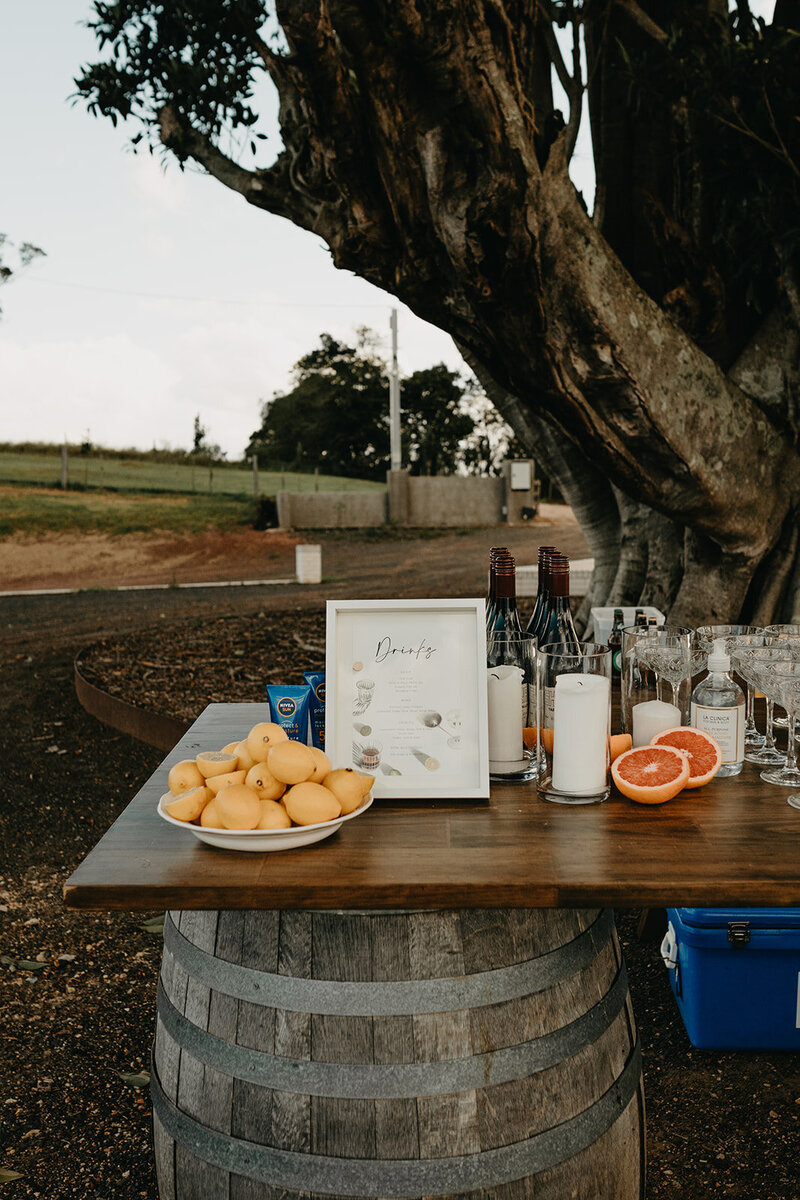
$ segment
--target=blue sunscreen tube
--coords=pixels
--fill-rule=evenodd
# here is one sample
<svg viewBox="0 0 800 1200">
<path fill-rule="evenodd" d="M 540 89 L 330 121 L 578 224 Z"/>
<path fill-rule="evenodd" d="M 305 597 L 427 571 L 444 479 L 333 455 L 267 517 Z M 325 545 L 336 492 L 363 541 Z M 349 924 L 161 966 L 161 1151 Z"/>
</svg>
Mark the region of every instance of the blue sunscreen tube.
<svg viewBox="0 0 800 1200">
<path fill-rule="evenodd" d="M 283 728 L 289 738 L 307 744 L 308 739 L 309 703 L 312 689 L 306 684 L 301 685 L 267 685 L 267 693 L 271 718 L 273 722 Z"/>
<path fill-rule="evenodd" d="M 304 672 L 304 679 L 311 689 L 310 706 L 311 744 L 315 747 L 324 751 L 325 747 L 325 671 Z"/>
</svg>

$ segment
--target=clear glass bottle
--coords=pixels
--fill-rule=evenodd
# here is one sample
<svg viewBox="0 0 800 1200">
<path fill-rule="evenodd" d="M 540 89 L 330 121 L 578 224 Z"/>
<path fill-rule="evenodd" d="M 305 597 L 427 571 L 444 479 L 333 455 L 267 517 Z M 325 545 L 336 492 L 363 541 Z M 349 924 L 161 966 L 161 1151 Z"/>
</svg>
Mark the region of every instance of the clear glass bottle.
<svg viewBox="0 0 800 1200">
<path fill-rule="evenodd" d="M 723 639 L 717 639 L 708 660 L 708 674 L 692 691 L 690 724 L 714 737 L 721 747 L 723 759 L 717 777 L 726 777 L 736 775 L 742 771 L 744 762 L 745 708 L 745 699 L 743 691 L 730 675 L 730 662 Z"/>
</svg>

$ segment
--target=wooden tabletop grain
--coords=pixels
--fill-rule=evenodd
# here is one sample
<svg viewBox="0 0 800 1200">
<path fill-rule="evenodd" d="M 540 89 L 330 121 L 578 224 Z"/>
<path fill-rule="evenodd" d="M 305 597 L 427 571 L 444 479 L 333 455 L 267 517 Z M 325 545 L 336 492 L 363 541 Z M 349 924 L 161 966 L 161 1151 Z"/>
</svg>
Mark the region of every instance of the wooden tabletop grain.
<svg viewBox="0 0 800 1200">
<path fill-rule="evenodd" d="M 574 907 L 581 906 L 800 906 L 800 813 L 786 805 L 786 789 L 764 784 L 749 763 L 738 777 L 716 781 L 655 808 L 638 805 L 614 793 L 605 804 L 571 807 L 540 801 L 533 784 L 494 784 L 490 801 L 376 801 L 365 814 L 347 823 L 332 837 L 306 848 L 266 854 L 232 852 L 204 846 L 189 832 L 168 825 L 155 812 L 172 763 L 241 738 L 257 720 L 267 719 L 263 704 L 215 704 L 209 706 L 65 884 L 65 903 L 73 908 L 146 910 L 163 909 Z"/>
</svg>

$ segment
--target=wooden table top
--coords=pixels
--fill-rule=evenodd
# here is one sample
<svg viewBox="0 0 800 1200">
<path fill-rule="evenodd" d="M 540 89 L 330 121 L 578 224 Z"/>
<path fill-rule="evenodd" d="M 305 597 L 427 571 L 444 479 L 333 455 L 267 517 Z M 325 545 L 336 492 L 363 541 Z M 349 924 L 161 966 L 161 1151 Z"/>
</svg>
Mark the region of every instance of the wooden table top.
<svg viewBox="0 0 800 1200">
<path fill-rule="evenodd" d="M 260 704 L 215 704 L 209 706 L 66 883 L 63 894 L 68 907 L 88 909 L 449 908 L 493 907 L 668 906 L 800 906 L 800 813 L 786 805 L 787 789 L 764 784 L 749 763 L 741 774 L 680 795 L 663 806 L 640 806 L 616 794 L 600 805 L 564 806 L 539 800 L 534 784 L 495 784 L 489 801 L 376 801 L 365 814 L 343 825 L 338 833 L 308 848 L 260 854 L 217 850 L 163 821 L 155 811 L 172 763 L 241 738 L 266 713 Z"/>
</svg>

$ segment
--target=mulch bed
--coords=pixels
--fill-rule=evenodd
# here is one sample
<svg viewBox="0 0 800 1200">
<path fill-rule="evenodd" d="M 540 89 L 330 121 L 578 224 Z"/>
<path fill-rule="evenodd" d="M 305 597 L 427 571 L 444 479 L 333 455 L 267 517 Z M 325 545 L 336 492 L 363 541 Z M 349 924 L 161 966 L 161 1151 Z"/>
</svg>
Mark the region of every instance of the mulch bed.
<svg viewBox="0 0 800 1200">
<path fill-rule="evenodd" d="M 148 710 L 188 721 L 194 720 L 209 703 L 230 701 L 266 701 L 265 684 L 274 681 L 288 684 L 303 683 L 303 671 L 325 668 L 325 628 L 322 610 L 296 610 L 252 616 L 233 615 L 205 621 L 178 622 L 119 638 L 107 638 L 87 648 L 80 657 L 80 670 L 92 685 Z"/>
<path fill-rule="evenodd" d="M 78 706 L 70 683 L 76 646 L 63 637 L 56 649 L 33 641 L 23 651 L 8 637 L 0 682 L 2 786 L 0 796 L 0 1063 L 3 1148 L 0 1166 L 22 1176 L 1 1186 L 3 1198 L 40 1197 L 50 1200 L 156 1200 L 146 1080 L 160 951 L 157 914 L 84 913 L 65 910 L 60 899 L 63 881 L 157 765 L 162 754 L 101 726 Z M 674 1004 L 656 944 L 636 939 L 637 912 L 617 914 L 643 1046 L 648 1112 L 649 1178 L 647 1200 L 736 1197 L 742 1200 L 800 1200 L 797 1147 L 800 1130 L 800 1055 L 700 1052 L 690 1046 Z M 85 666 L 95 682 L 134 702 L 189 719 L 212 699 L 263 699 L 267 680 L 300 681 L 303 670 L 322 665 L 323 612 L 285 612 L 178 622 L 103 641 L 86 653 Z"/>
</svg>

